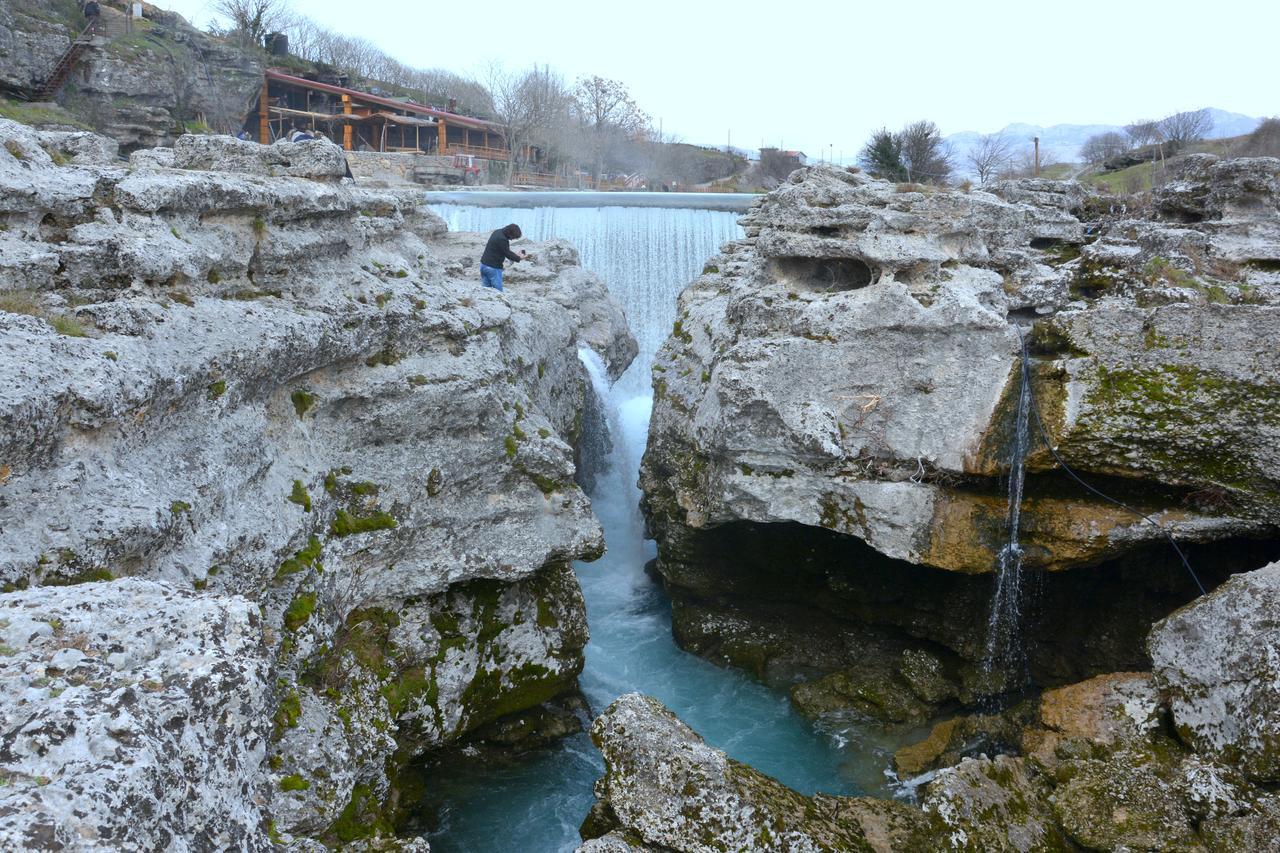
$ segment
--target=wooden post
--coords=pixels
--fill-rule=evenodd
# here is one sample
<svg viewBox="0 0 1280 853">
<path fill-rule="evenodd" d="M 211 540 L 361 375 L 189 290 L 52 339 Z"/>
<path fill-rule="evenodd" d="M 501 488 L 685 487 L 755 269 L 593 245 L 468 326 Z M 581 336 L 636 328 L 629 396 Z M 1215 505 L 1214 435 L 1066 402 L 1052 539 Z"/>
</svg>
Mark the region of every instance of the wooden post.
<svg viewBox="0 0 1280 853">
<path fill-rule="evenodd" d="M 444 155 L 447 153 L 447 124 L 442 118 L 438 123 L 438 155 Z"/>
<path fill-rule="evenodd" d="M 469 150 L 470 146 L 469 128 L 464 128 L 464 149 Z"/>
<path fill-rule="evenodd" d="M 1039 145 L 1040 141 L 1038 136 L 1033 138 L 1035 148 L 1034 159 L 1034 174 L 1038 177 L 1041 171 L 1040 162 L 1040 149 Z"/>
<path fill-rule="evenodd" d="M 264 76 L 259 102 L 259 143 L 266 145 L 271 143 L 270 135 L 269 116 L 269 80 Z"/>
<path fill-rule="evenodd" d="M 343 136 L 343 144 L 344 150 L 349 151 L 353 150 L 353 128 L 351 120 L 344 121 Z M 348 116 L 352 115 L 352 107 L 350 95 L 342 95 L 343 113 Z"/>
</svg>

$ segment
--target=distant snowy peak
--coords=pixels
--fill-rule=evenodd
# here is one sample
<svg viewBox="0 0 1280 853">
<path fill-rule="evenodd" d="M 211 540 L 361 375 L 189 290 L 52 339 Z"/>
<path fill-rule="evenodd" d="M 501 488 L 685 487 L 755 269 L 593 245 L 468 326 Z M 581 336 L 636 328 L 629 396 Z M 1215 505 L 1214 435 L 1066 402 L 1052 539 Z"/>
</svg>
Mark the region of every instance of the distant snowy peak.
<svg viewBox="0 0 1280 853">
<path fill-rule="evenodd" d="M 1024 142 L 1029 144 L 1034 137 L 1039 137 L 1042 151 L 1046 151 L 1057 161 L 1077 162 L 1081 159 L 1080 150 L 1087 139 L 1097 134 L 1114 131 L 1124 132 L 1123 126 L 1103 124 L 1059 124 L 1047 127 L 1022 123 L 1013 123 L 998 131 L 1015 145 Z M 1214 127 L 1208 138 L 1225 138 L 1250 133 L 1263 119 L 1213 108 L 1209 108 Z M 964 131 L 951 134 L 946 137 L 956 155 L 958 164 L 972 147 L 976 146 L 983 134 L 973 131 Z"/>
</svg>

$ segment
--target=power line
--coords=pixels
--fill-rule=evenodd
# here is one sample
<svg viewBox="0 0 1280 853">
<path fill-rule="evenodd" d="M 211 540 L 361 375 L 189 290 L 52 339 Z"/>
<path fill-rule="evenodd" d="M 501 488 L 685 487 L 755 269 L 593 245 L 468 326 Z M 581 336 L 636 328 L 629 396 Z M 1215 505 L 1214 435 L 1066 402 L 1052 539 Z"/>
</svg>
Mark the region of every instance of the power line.
<svg viewBox="0 0 1280 853">
<path fill-rule="evenodd" d="M 1028 395 L 1040 437 L 1058 465 L 1077 483 L 1093 494 L 1121 508 L 1153 525 L 1162 533 L 1176 553 L 1203 596 L 1207 591 L 1182 550 L 1167 529 L 1148 515 L 1117 499 L 1111 497 L 1083 480 L 1061 457 L 1050 439 L 1039 410 L 1035 394 L 1034 385 L 1029 383 L 1030 391 Z M 1026 339 L 1020 328 L 1015 325 L 1020 341 L 1024 365 L 1029 362 L 1029 352 Z"/>
</svg>

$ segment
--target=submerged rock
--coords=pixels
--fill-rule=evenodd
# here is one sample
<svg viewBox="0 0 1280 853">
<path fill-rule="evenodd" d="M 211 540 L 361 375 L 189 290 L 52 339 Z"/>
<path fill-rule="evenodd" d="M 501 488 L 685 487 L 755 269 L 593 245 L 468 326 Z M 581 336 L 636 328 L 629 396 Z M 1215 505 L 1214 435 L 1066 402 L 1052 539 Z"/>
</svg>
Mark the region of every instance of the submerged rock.
<svg viewBox="0 0 1280 853">
<path fill-rule="evenodd" d="M 178 143 L 179 157 L 156 156 L 145 170 L 62 161 L 47 150 L 68 141 L 0 119 L 0 287 L 0 465 L 0 581 L 16 600 L 42 597 L 51 585 L 90 583 L 112 607 L 129 608 L 113 591 L 125 576 L 189 591 L 164 605 L 180 610 L 236 600 L 261 613 L 259 651 L 271 675 L 244 687 L 265 740 L 245 756 L 255 807 L 284 839 L 355 843 L 390 835 L 399 798 L 394 777 L 405 762 L 575 690 L 587 636 L 583 601 L 569 562 L 601 554 L 603 534 L 574 478 L 573 456 L 590 387 L 577 347 L 595 347 L 616 374 L 636 350 L 619 307 L 564 244 L 530 245 L 537 260 L 509 273 L 505 295 L 478 286 L 476 238 L 450 234 L 414 195 L 244 170 L 216 172 L 230 149 L 256 163 L 317 153 L 308 149 L 265 149 L 233 141 Z M 245 848 L 266 843 L 268 824 L 262 819 L 243 832 Z M 201 784 L 221 786 L 226 776 L 212 771 Z M 172 836 L 196 844 L 185 823 Z M 322 178 L 333 165 L 318 148 Z M 139 839 L 156 829 L 139 819 Z"/>
<path fill-rule="evenodd" d="M 712 748 L 654 699 L 631 692 L 618 699 L 594 722 L 590 735 L 605 757 L 606 775 L 595 788 L 605 820 L 593 823 L 589 830 L 609 840 L 589 841 L 578 850 L 655 849 L 682 851 L 810 851 L 915 849 L 929 820 L 906 804 L 824 796 L 806 797 Z"/>
</svg>

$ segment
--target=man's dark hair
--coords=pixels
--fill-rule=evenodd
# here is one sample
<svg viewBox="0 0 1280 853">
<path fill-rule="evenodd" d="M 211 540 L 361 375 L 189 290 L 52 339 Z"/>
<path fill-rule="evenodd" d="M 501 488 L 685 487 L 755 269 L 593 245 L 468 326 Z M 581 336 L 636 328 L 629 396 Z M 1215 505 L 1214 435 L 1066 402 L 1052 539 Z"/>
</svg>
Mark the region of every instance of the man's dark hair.
<svg viewBox="0 0 1280 853">
<path fill-rule="evenodd" d="M 520 238 L 522 236 L 522 232 L 519 226 L 513 223 L 506 226 L 502 229 L 502 232 L 507 239 L 511 240 Z"/>
</svg>

